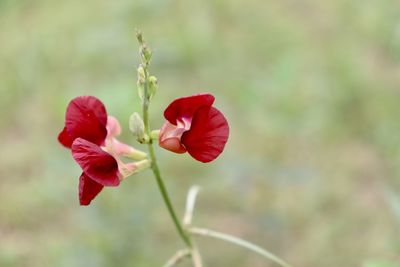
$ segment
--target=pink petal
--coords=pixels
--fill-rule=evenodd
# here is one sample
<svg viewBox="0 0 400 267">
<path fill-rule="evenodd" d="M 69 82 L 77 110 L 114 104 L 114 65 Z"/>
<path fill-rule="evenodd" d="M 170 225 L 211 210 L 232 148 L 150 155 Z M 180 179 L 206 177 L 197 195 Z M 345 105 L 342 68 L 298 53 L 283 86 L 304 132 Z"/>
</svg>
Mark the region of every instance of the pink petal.
<svg viewBox="0 0 400 267">
<path fill-rule="evenodd" d="M 108 116 L 107 123 L 107 127 L 108 137 L 115 137 L 120 135 L 122 131 L 121 128 L 119 121 L 114 117 L 112 116 Z"/>
<path fill-rule="evenodd" d="M 119 170 L 122 175 L 123 179 L 133 174 L 138 168 L 136 162 L 131 162 L 129 163 L 121 163 L 119 166 Z"/>
<path fill-rule="evenodd" d="M 79 184 L 79 197 L 80 205 L 84 205 L 85 206 L 89 205 L 94 198 L 101 192 L 104 186 L 100 184 L 93 180 L 83 173 L 80 177 Z"/>
<path fill-rule="evenodd" d="M 168 106 L 164 112 L 164 116 L 171 124 L 176 125 L 180 122 L 184 123 L 184 119 L 191 121 L 194 114 L 199 108 L 205 106 L 210 107 L 213 103 L 215 99 L 213 95 L 209 94 L 200 94 L 191 96 L 179 98 L 175 100 Z"/>
<path fill-rule="evenodd" d="M 159 140 L 159 145 L 165 149 L 177 153 L 185 153 L 186 151 L 185 147 L 181 144 L 181 137 L 183 133 L 185 130 L 185 128 L 179 127 L 176 126 L 167 121 L 166 121 L 160 131 Z"/>
<path fill-rule="evenodd" d="M 82 138 L 98 145 L 101 145 L 105 140 L 107 133 L 106 127 L 107 121 L 107 112 L 102 102 L 98 99 L 92 96 L 81 96 L 72 100 L 67 107 L 65 125 L 64 129 L 59 136 L 59 140 L 64 146 L 70 147 L 73 141 L 77 138 Z"/>
<path fill-rule="evenodd" d="M 128 145 L 122 142 L 115 138 L 112 138 L 107 140 L 107 151 L 114 155 L 119 156 L 129 157 L 133 157 L 135 156 L 140 158 L 141 155 L 144 159 L 146 157 L 146 153 L 137 150 L 131 146 Z"/>
<path fill-rule="evenodd" d="M 183 133 L 181 141 L 191 156 L 197 160 L 205 163 L 213 160 L 221 154 L 227 141 L 229 134 L 229 126 L 227 121 L 223 114 L 217 109 L 213 107 L 202 107 L 197 111 L 193 117 L 190 130 Z"/>
<path fill-rule="evenodd" d="M 119 177 L 118 164 L 116 160 L 113 156 L 108 153 L 104 151 L 97 145 L 81 138 L 77 138 L 73 143 L 71 148 L 73 157 L 76 161 L 81 167 L 84 173 L 89 177 L 100 184 L 104 186 L 118 186 L 120 182 Z"/>
</svg>

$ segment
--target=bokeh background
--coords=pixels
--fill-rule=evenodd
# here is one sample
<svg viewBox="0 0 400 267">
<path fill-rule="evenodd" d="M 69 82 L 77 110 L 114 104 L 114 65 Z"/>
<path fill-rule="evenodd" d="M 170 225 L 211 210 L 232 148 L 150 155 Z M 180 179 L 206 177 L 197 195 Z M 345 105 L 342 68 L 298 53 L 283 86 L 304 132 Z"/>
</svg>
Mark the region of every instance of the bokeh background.
<svg viewBox="0 0 400 267">
<path fill-rule="evenodd" d="M 216 106 L 226 114 L 231 126 L 231 135 L 225 151 L 216 161 L 206 165 L 196 162 L 187 155 L 176 155 L 157 148 L 167 186 L 181 216 L 187 190 L 194 183 L 202 187 L 195 214 L 194 224 L 234 234 L 258 243 L 298 267 L 334 267 L 341 266 L 400 267 L 400 2 L 387 0 L 285 0 L 207 1 L 185 0 L 58 1 L 44 0 L 28 1 L 0 0 L 0 266 L 59 267 L 160 266 L 182 245 L 169 218 L 151 173 L 147 172 L 128 178 L 118 189 L 106 189 L 89 207 L 79 207 L 77 199 L 77 186 L 80 170 L 67 151 L 57 143 L 56 136 L 63 126 L 65 108 L 72 97 L 87 94 L 98 96 L 106 105 L 109 113 L 119 118 L 125 130 L 122 140 L 134 143 L 126 128 L 129 115 L 140 108 L 135 86 L 138 51 L 134 29 L 141 28 L 154 52 L 152 71 L 159 79 L 160 88 L 152 104 L 151 121 L 155 129 L 163 123 L 162 111 L 173 98 L 206 91 L 216 95 Z M 220 241 L 197 238 L 206 266 L 275 266 L 256 255 Z"/>
</svg>

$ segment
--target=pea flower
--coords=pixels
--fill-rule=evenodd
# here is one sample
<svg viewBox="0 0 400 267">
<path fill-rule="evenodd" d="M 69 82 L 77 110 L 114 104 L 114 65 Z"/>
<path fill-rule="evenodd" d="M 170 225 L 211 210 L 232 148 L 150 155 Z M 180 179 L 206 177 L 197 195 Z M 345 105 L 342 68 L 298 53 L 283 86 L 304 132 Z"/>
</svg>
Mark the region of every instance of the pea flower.
<svg viewBox="0 0 400 267">
<path fill-rule="evenodd" d="M 209 162 L 215 159 L 221 154 L 228 139 L 229 133 L 229 126 L 227 120 L 219 110 L 212 106 L 215 99 L 213 95 L 209 94 L 200 94 L 191 96 L 179 98 L 175 100 L 168 106 L 164 112 L 164 116 L 166 120 L 160 131 L 159 138 L 159 145 L 165 149 L 177 153 L 185 153 L 186 151 L 195 159 L 204 163 Z"/>
<path fill-rule="evenodd" d="M 69 104 L 67 108 L 65 120 L 65 126 L 58 137 L 59 142 L 67 148 L 71 149 L 73 157 L 83 170 L 79 180 L 79 199 L 81 205 L 89 205 L 94 198 L 100 193 L 105 186 L 114 187 L 119 185 L 121 180 L 132 174 L 149 166 L 148 160 L 144 160 L 136 162 L 124 163 L 120 157 L 127 157 L 138 160 L 146 158 L 146 153 L 137 150 L 119 141 L 115 138 L 121 133 L 121 128 L 117 119 L 111 116 L 107 116 L 107 112 L 103 103 L 98 99 L 92 96 L 81 96 L 72 100 Z"/>
</svg>

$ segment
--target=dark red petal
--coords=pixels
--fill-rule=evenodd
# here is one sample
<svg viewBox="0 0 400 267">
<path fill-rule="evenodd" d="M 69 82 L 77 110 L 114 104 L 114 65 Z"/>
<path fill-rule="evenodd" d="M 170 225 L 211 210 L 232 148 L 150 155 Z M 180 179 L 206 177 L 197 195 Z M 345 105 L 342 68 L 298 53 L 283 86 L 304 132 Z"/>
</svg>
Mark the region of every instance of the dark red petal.
<svg viewBox="0 0 400 267">
<path fill-rule="evenodd" d="M 209 94 L 199 94 L 191 96 L 179 98 L 175 100 L 168 106 L 164 112 L 164 117 L 172 124 L 177 125 L 177 121 L 181 120 L 183 118 L 187 118 L 191 119 L 196 111 L 201 107 L 205 106 L 209 107 L 213 104 L 215 99 L 213 95 Z"/>
<path fill-rule="evenodd" d="M 102 150 L 99 146 L 81 138 L 77 138 L 73 143 L 71 148 L 73 157 L 80 166 L 85 174 L 95 181 L 104 186 L 118 186 L 120 182 L 119 177 L 118 164 L 114 157 L 108 153 Z"/>
<path fill-rule="evenodd" d="M 65 126 L 64 128 L 60 133 L 58 136 L 58 141 L 63 145 L 68 148 L 70 148 L 72 144 L 73 140 L 72 139 L 67 132 Z"/>
<path fill-rule="evenodd" d="M 100 184 L 93 180 L 83 173 L 80 177 L 79 184 L 79 197 L 80 205 L 84 205 L 85 206 L 89 205 L 94 198 L 101 192 L 104 186 Z"/>
<path fill-rule="evenodd" d="M 107 113 L 104 105 L 100 100 L 92 96 L 81 96 L 72 100 L 67 107 L 66 115 L 65 128 L 66 134 L 62 135 L 68 135 L 71 142 L 64 142 L 63 145 L 67 145 L 69 148 L 75 138 L 82 138 L 98 145 L 101 145 L 104 141 L 107 135 L 107 131 L 106 127 L 107 121 Z"/>
<path fill-rule="evenodd" d="M 205 163 L 214 160 L 223 150 L 229 135 L 229 125 L 223 114 L 217 109 L 213 107 L 201 107 L 195 114 L 192 121 L 191 128 L 189 131 L 183 133 L 181 141 L 184 145 L 191 156 L 197 160 Z"/>
</svg>

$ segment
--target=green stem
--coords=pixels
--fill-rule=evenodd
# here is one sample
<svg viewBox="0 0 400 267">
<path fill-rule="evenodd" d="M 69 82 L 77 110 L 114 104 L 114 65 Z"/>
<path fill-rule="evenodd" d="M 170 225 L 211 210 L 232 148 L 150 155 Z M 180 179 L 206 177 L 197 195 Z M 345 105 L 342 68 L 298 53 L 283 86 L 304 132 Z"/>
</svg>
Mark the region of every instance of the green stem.
<svg viewBox="0 0 400 267">
<path fill-rule="evenodd" d="M 152 143 L 149 143 L 148 145 L 150 160 L 151 158 L 151 168 L 156 179 L 158 186 L 171 217 L 179 234 L 185 243 L 189 248 L 192 248 L 192 243 L 189 237 L 185 231 L 183 229 L 177 216 L 175 212 L 164 183 L 160 174 L 160 172 L 157 164 L 153 146 L 152 147 Z"/>
<path fill-rule="evenodd" d="M 169 213 L 172 219 L 179 234 L 186 245 L 192 250 L 192 243 L 190 238 L 184 230 L 178 218 L 171 202 L 169 196 L 162 178 L 160 172 L 157 162 L 156 157 L 153 146 L 153 139 L 149 138 L 148 146 L 150 161 L 151 159 L 151 168 L 155 177 L 160 191 Z M 148 111 L 149 106 L 148 93 L 148 72 L 147 68 L 148 62 L 144 67 L 145 80 L 144 89 L 143 112 L 143 117 L 144 125 L 147 136 L 150 136 L 151 131 L 150 129 Z"/>
</svg>

